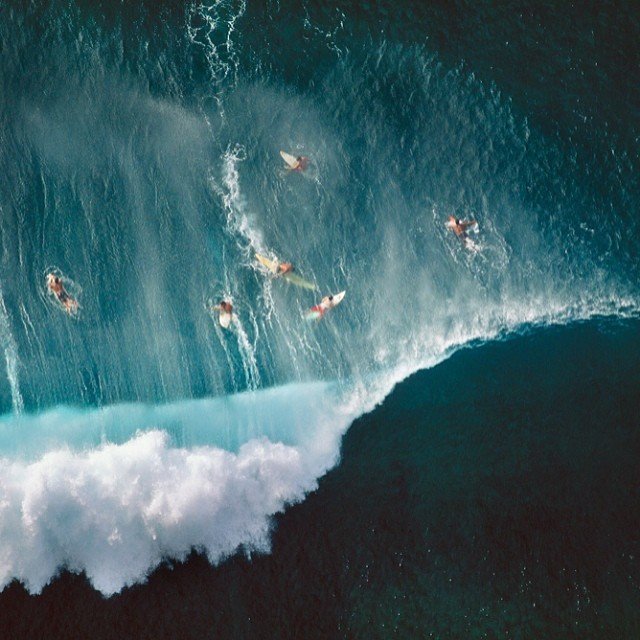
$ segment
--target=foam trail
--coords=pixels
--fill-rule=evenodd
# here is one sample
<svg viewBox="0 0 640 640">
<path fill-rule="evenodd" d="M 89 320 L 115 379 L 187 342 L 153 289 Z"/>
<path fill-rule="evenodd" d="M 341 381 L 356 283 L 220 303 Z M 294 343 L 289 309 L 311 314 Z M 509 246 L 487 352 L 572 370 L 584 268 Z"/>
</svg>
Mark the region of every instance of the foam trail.
<svg viewBox="0 0 640 640">
<path fill-rule="evenodd" d="M 4 353 L 8 380 L 10 385 L 13 411 L 18 414 L 22 412 L 24 408 L 24 404 L 20 389 L 18 373 L 19 360 L 17 347 L 11 331 L 8 313 L 6 308 L 2 291 L 2 287 L 0 282 L 0 340 Z"/>
<path fill-rule="evenodd" d="M 261 381 L 255 355 L 255 346 L 251 343 L 247 334 L 239 318 L 236 316 L 234 323 L 234 330 L 237 334 L 238 344 L 242 358 L 245 375 L 245 379 L 247 380 L 248 388 L 254 390 L 260 387 Z"/>
<path fill-rule="evenodd" d="M 255 252 L 263 251 L 264 243 L 261 234 L 254 227 L 246 211 L 246 205 L 241 196 L 238 165 L 246 158 L 246 152 L 242 144 L 229 145 L 223 156 L 222 176 L 224 188 L 219 187 L 215 180 L 211 180 L 212 187 L 221 199 L 227 218 L 228 228 L 234 233 L 242 237 L 250 245 L 245 249 L 246 257 L 250 257 L 249 247 Z"/>
<path fill-rule="evenodd" d="M 206 59 L 211 81 L 218 88 L 229 78 L 235 79 L 237 73 L 239 61 L 234 48 L 233 35 L 236 30 L 236 21 L 244 15 L 247 3 L 243 0 L 218 0 L 212 4 L 195 3 L 190 7 L 187 17 L 187 32 L 189 39 L 194 45 L 202 50 Z"/>
</svg>

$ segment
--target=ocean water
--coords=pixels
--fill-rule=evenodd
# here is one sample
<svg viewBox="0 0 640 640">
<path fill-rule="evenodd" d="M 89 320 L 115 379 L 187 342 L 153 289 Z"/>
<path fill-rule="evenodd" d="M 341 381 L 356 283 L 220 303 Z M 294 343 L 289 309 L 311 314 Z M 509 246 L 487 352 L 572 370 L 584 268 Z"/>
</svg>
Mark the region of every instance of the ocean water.
<svg viewBox="0 0 640 640">
<path fill-rule="evenodd" d="M 566 327 L 538 329 L 524 336 L 462 350 L 434 368 L 422 371 L 399 384 L 381 406 L 356 421 L 344 437 L 341 464 L 321 479 L 317 491 L 275 519 L 270 553 L 240 554 L 213 569 L 204 556 L 194 554 L 184 563 L 167 563 L 147 580 L 106 600 L 81 577 L 67 572 L 34 597 L 15 581 L 1 595 L 4 637 L 132 638 L 638 638 L 640 594 L 638 472 L 640 396 L 640 322 L 596 319 Z"/>
<path fill-rule="evenodd" d="M 603 433 L 627 427 L 631 440 L 611 439 L 609 470 L 633 451 L 632 427 L 637 425 L 637 361 L 626 345 L 636 345 L 640 266 L 637 210 L 640 200 L 639 11 L 627 3 L 528 6 L 524 3 L 397 3 L 219 2 L 209 3 L 8 2 L 0 7 L 0 341 L 6 372 L 0 380 L 0 589 L 38 610 L 43 589 L 95 589 L 96 610 L 115 612 L 128 597 L 145 601 L 145 582 L 173 581 L 160 564 L 185 561 L 195 551 L 216 569 L 204 569 L 197 558 L 184 565 L 239 594 L 222 636 L 248 633 L 236 570 L 260 586 L 272 545 L 304 540 L 312 530 L 286 528 L 316 500 L 368 518 L 360 493 L 344 494 L 336 479 L 349 483 L 354 463 L 373 487 L 397 486 L 393 458 L 379 470 L 373 452 L 403 424 L 452 434 L 491 413 L 496 433 L 504 433 L 523 394 L 506 384 L 492 394 L 482 358 L 505 357 L 505 372 L 530 361 L 537 430 L 559 401 L 577 394 L 566 360 L 610 391 L 580 398 L 580 417 L 603 416 Z M 505 634 L 507 627 L 483 628 L 470 600 L 482 575 L 490 584 L 491 558 L 477 572 L 466 554 L 447 569 L 451 599 L 434 601 L 423 594 L 444 575 L 435 570 L 408 582 L 388 564 L 407 539 L 392 527 L 386 544 L 361 534 L 363 553 L 389 569 L 389 591 L 355 595 L 329 634 L 364 637 L 369 619 L 379 633 L 424 636 L 428 617 L 434 635 Z M 477 469 L 497 462 L 482 450 L 455 461 L 460 494 L 439 492 L 436 475 L 391 498 L 421 511 L 413 543 L 421 547 L 432 501 L 468 530 L 475 507 L 462 498 L 464 482 L 489 482 Z M 490 490 L 485 530 L 503 509 L 518 513 L 495 523 L 494 536 L 557 521 L 540 508 L 526 521 L 527 485 L 515 483 L 509 496 Z M 257 252 L 290 260 L 318 289 L 314 293 L 266 276 L 254 259 Z M 59 272 L 81 305 L 77 318 L 68 317 L 46 292 L 45 274 Z M 634 630 L 630 604 L 605 602 L 606 609 L 580 605 L 608 622 L 584 628 Z M 466 251 L 443 225 L 448 215 L 478 218 L 477 251 Z M 415 448 L 413 469 L 456 459 L 448 440 Z M 319 323 L 304 322 L 304 312 L 323 295 L 345 289 L 346 300 Z M 377 612 L 416 589 L 424 598 L 404 615 L 405 631 Z M 222 330 L 206 307 L 223 297 L 233 300 L 236 315 L 231 331 Z M 539 566 L 578 571 L 584 545 L 571 552 L 552 537 L 558 562 Z M 543 496 L 573 456 L 568 435 L 539 490 Z M 322 552 L 344 573 L 353 561 L 341 535 Z M 310 156 L 310 170 L 294 175 L 283 168 L 279 149 Z M 575 610 L 557 600 L 558 611 L 543 632 L 572 623 Z M 525 460 L 515 435 L 497 443 L 507 459 Z M 447 374 L 457 402 L 447 402 L 429 388 L 446 388 L 429 371 Z M 608 504 L 602 500 L 576 531 L 593 531 Z M 462 413 L 423 419 L 437 403 L 459 406 Z M 539 347 L 503 339 L 540 332 Z M 614 569 L 611 580 L 630 599 L 624 572 Z M 348 430 L 392 391 L 387 404 Z M 635 491 L 630 468 L 619 491 Z M 620 540 L 631 547 L 630 527 L 620 525 Z M 612 382 L 625 369 L 626 394 Z M 307 585 L 314 567 L 295 568 Z M 423 373 L 392 392 L 397 383 L 420 369 Z M 405 388 L 413 389 L 417 404 L 402 400 Z M 598 358 L 579 360 L 600 343 Z M 307 497 L 341 460 L 318 493 Z M 320 583 L 318 599 L 335 598 Z M 517 473 L 501 467 L 500 483 Z M 553 584 L 539 601 L 552 603 Z"/>
</svg>

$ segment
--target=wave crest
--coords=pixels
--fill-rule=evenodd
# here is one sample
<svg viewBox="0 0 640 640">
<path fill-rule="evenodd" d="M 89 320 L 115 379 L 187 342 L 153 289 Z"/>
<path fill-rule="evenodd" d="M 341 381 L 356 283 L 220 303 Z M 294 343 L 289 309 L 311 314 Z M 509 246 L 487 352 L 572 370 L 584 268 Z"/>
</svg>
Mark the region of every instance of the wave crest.
<svg viewBox="0 0 640 640">
<path fill-rule="evenodd" d="M 260 438 L 245 443 L 236 454 L 212 447 L 200 447 L 188 450 L 169 447 L 169 435 L 158 430 L 140 434 L 123 445 L 109 444 L 83 454 L 61 449 L 47 454 L 35 463 L 0 461 L 0 558 L 0 585 L 4 586 L 15 576 L 32 592 L 40 592 L 62 566 L 73 572 L 84 571 L 94 587 L 108 596 L 142 579 L 165 558 L 184 559 L 193 547 L 205 552 L 211 562 L 218 562 L 241 547 L 247 550 L 268 551 L 269 516 L 282 510 L 285 505 L 301 500 L 317 483 L 300 449 Z"/>
</svg>

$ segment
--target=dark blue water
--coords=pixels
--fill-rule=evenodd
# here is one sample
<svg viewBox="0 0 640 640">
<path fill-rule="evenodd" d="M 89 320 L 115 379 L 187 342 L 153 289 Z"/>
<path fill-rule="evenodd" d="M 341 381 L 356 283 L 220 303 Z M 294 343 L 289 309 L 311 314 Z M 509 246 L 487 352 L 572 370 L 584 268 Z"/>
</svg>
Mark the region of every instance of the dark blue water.
<svg viewBox="0 0 640 640">
<path fill-rule="evenodd" d="M 616 564 L 608 587 L 625 605 L 597 600 L 592 576 L 569 578 L 572 603 L 557 596 L 560 569 L 580 571 L 578 557 L 591 557 L 584 533 L 608 550 L 607 534 L 598 524 L 609 503 L 595 500 L 583 522 L 572 516 L 567 527 L 579 539 L 573 551 L 558 537 L 544 538 L 540 568 L 529 555 L 569 502 L 568 493 L 548 513 L 534 501 L 557 489 L 580 495 L 584 468 L 594 477 L 592 493 L 603 496 L 611 477 L 557 434 L 545 445 L 546 414 L 569 420 L 558 403 L 572 397 L 576 423 L 600 416 L 604 432 L 613 431 L 606 469 L 622 468 L 635 445 L 617 434 L 616 410 L 634 419 L 632 385 L 639 295 L 638 233 L 640 108 L 639 11 L 626 3 L 528 6 L 524 3 L 258 3 L 223 0 L 214 4 L 164 3 L 14 2 L 0 6 L 0 348 L 0 586 L 16 580 L 37 594 L 65 567 L 106 596 L 134 587 L 99 615 L 171 587 L 174 575 L 203 571 L 205 581 L 236 583 L 235 571 L 246 572 L 246 590 L 280 562 L 280 546 L 311 538 L 318 499 L 342 516 L 400 508 L 399 521 L 420 523 L 409 537 L 392 525 L 383 545 L 368 533 L 340 534 L 316 559 L 347 580 L 338 588 L 348 590 L 324 636 L 366 635 L 367 619 L 382 636 L 395 628 L 390 604 L 418 593 L 414 610 L 402 608 L 402 636 L 506 635 L 508 623 L 535 601 L 524 577 L 536 573 L 541 608 L 559 607 L 540 628 L 555 638 L 554 625 L 588 636 L 631 618 L 625 572 Z M 529 542 L 504 549 L 505 572 L 486 606 L 503 627 L 485 627 L 479 585 L 500 568 L 499 537 L 516 533 Z M 268 277 L 255 260 L 256 253 L 292 260 L 316 292 Z M 197 559 L 138 588 L 164 560 L 183 562 L 195 548 L 214 566 L 240 550 L 259 559 L 208 572 Z M 366 599 L 350 581 L 349 568 L 360 558 L 384 567 L 378 585 Z M 58 272 L 81 307 L 76 317 L 67 316 L 44 286 L 49 271 Z M 402 501 L 391 497 L 405 456 L 393 433 L 432 435 L 434 447 L 401 439 L 411 454 Z M 467 251 L 444 226 L 448 215 L 477 218 L 481 229 Z M 435 567 L 421 556 L 433 526 L 443 546 L 456 522 L 461 531 Z M 318 324 L 302 318 L 321 296 L 343 290 L 346 300 Z M 513 409 L 528 395 L 508 383 L 525 362 L 535 405 L 529 419 Z M 474 434 L 474 448 L 459 456 L 460 430 L 485 428 L 493 421 L 491 450 Z M 230 331 L 223 330 L 207 307 L 222 298 L 233 300 L 236 314 Z M 303 175 L 286 172 L 278 151 L 309 155 L 310 167 Z M 291 572 L 308 586 L 314 568 L 283 565 L 279 599 L 289 592 Z M 607 387 L 605 395 L 574 389 L 568 366 Z M 480 362 L 504 357 L 500 394 Z M 369 418 L 349 426 L 381 402 L 399 381 L 423 369 Z M 222 634 L 247 636 L 240 609 Z M 66 577 L 50 593 L 72 587 L 87 598 L 83 580 Z M 534 346 L 496 339 L 537 331 Z M 481 530 L 491 555 L 480 561 L 473 531 Z M 610 555 L 594 556 L 594 574 L 609 570 Z M 513 609 L 495 604 L 516 591 L 524 598 Z M 620 492 L 609 506 L 636 515 Z M 202 618 L 213 624 L 219 603 L 207 602 Z M 544 446 L 556 452 L 547 459 L 527 447 Z M 630 544 L 628 523 L 621 524 L 619 543 Z M 517 480 L 541 475 L 540 490 Z M 434 599 L 444 576 L 451 589 Z M 522 637 L 539 637 L 521 620 Z M 630 470 L 620 486 L 633 491 Z M 625 638 L 634 628 L 614 627 Z M 7 598 L 23 598 L 13 585 Z"/>
</svg>

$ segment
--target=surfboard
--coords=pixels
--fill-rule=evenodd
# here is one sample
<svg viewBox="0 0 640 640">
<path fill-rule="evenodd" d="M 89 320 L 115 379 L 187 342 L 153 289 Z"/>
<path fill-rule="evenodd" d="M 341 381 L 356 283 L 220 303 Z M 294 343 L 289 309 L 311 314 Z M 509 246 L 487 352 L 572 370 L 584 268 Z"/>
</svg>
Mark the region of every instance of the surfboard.
<svg viewBox="0 0 640 640">
<path fill-rule="evenodd" d="M 339 304 L 344 298 L 346 293 L 346 290 L 342 290 L 344 291 L 338 293 L 333 296 L 332 305 L 331 309 L 332 308 L 333 308 Z"/>
<path fill-rule="evenodd" d="M 278 273 L 278 263 L 274 260 L 269 260 L 269 258 L 262 256 L 258 253 L 256 253 L 256 259 L 262 266 L 267 268 L 272 273 Z"/>
<path fill-rule="evenodd" d="M 271 260 L 268 258 L 259 254 L 256 254 L 256 259 L 264 266 L 270 271 L 276 275 L 278 267 L 278 262 Z"/>
<path fill-rule="evenodd" d="M 288 272 L 282 276 L 286 281 L 294 285 L 311 290 L 316 290 L 316 286 L 312 283 L 304 279 L 294 272 Z M 272 273 L 277 276 L 278 270 L 278 265 L 279 263 L 259 254 L 256 254 L 256 259 Z"/>
<path fill-rule="evenodd" d="M 220 324 L 223 328 L 228 329 L 232 320 L 232 314 L 228 312 L 221 311 L 219 314 L 219 322 Z"/>
<path fill-rule="evenodd" d="M 324 313 L 319 311 L 314 310 L 310 310 L 305 316 L 306 321 L 318 320 L 328 311 L 336 307 L 345 298 L 346 291 L 343 291 L 333 295 L 332 303 L 330 307 L 327 307 Z"/>
<path fill-rule="evenodd" d="M 298 161 L 296 157 L 286 152 L 281 150 L 280 153 L 281 156 L 287 165 L 292 169 L 296 169 L 298 165 Z"/>
</svg>

